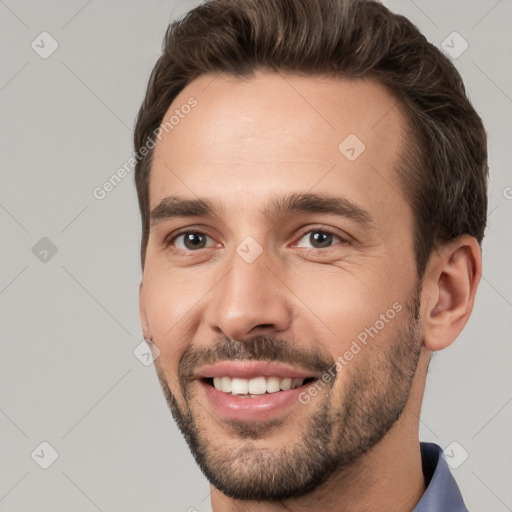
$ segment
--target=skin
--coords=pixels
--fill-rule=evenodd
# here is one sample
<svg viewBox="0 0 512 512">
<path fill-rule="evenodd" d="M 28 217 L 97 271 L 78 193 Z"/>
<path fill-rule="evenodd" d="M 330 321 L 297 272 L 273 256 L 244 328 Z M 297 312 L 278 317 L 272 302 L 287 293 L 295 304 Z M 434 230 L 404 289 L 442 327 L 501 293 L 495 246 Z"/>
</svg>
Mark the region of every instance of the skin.
<svg viewBox="0 0 512 512">
<path fill-rule="evenodd" d="M 211 485 L 211 499 L 213 512 L 232 511 L 412 511 L 425 490 L 418 438 L 419 418 L 430 354 L 451 344 L 469 319 L 481 271 L 481 251 L 475 239 L 466 235 L 433 250 L 419 289 L 413 246 L 413 217 L 395 170 L 403 147 L 407 124 L 394 98 L 377 82 L 266 73 L 244 81 L 225 75 L 199 77 L 178 94 L 164 119 L 193 96 L 199 105 L 156 144 L 150 180 L 150 210 L 154 210 L 167 197 L 210 198 L 223 208 L 214 216 L 163 218 L 151 226 L 140 293 L 140 315 L 144 334 L 160 351 L 154 364 L 172 412 L 192 418 L 201 431 L 199 440 L 211 458 L 221 461 L 234 454 L 244 454 L 244 459 L 230 458 L 232 474 L 250 477 L 251 468 L 258 474 L 257 460 L 244 450 L 248 445 L 271 460 L 311 436 L 307 428 L 322 409 L 330 412 L 335 435 L 342 433 L 342 423 L 333 418 L 360 396 L 371 418 L 377 389 L 387 390 L 390 398 L 406 397 L 402 413 L 372 446 L 358 438 L 365 451 L 329 475 L 328 479 L 302 496 L 276 501 L 239 500 Z M 346 352 L 357 335 L 376 322 L 396 302 L 404 308 L 311 402 L 285 410 L 273 425 L 253 422 L 253 439 L 247 437 L 242 426 L 219 417 L 204 396 L 197 381 L 186 380 L 180 361 L 184 355 L 215 347 L 231 338 L 250 351 L 257 336 L 281 341 L 290 353 L 316 353 L 329 363 Z M 323 213 L 304 213 L 269 219 L 259 211 L 273 197 L 292 192 L 325 194 L 345 198 L 367 211 L 374 224 L 365 226 L 349 218 Z M 399 364 L 411 365 L 411 378 L 394 378 L 389 366 L 396 358 L 394 352 L 404 331 L 410 339 L 410 350 Z M 337 147 L 350 134 L 355 134 L 367 147 L 355 161 L 349 161 Z M 165 245 L 182 227 L 208 235 L 204 248 L 186 248 L 183 236 Z M 263 251 L 250 265 L 235 250 L 250 235 Z M 315 249 L 310 234 L 326 229 L 335 235 L 327 246 Z M 417 290 L 420 305 L 416 322 L 407 311 Z M 358 383 L 360 395 L 350 395 L 349 384 Z M 365 393 L 364 376 L 373 379 Z M 325 448 L 337 454 L 334 441 Z"/>
</svg>

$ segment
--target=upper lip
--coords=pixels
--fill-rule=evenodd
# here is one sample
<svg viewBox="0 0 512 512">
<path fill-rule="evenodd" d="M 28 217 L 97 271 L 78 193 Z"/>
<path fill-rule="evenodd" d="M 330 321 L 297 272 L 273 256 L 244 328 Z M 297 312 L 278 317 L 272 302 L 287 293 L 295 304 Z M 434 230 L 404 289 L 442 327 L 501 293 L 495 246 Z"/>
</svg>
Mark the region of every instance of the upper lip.
<svg viewBox="0 0 512 512">
<path fill-rule="evenodd" d="M 316 377 L 312 372 L 306 371 L 281 363 L 246 361 L 222 361 L 214 364 L 201 367 L 194 372 L 194 378 L 199 379 L 217 377 L 225 377 L 225 376 L 238 378 L 249 379 L 262 376 L 267 377 L 290 378 L 305 378 Z"/>
</svg>

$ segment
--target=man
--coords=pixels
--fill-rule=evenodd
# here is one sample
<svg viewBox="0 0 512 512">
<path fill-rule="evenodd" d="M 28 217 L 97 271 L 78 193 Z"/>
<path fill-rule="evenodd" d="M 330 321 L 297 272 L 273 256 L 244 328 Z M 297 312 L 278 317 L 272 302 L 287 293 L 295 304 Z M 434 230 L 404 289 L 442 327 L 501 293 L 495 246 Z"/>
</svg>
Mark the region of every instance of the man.
<svg viewBox="0 0 512 512">
<path fill-rule="evenodd" d="M 418 426 L 428 364 L 432 353 L 451 345 L 469 319 L 481 273 L 481 243 L 486 223 L 487 159 L 485 130 L 465 95 L 462 79 L 451 63 L 407 20 L 374 1 L 324 0 L 213 0 L 198 7 L 169 28 L 137 120 L 134 145 L 141 158 L 136 168 L 136 183 L 142 219 L 142 282 L 140 286 L 140 313 L 144 335 L 154 352 L 157 373 L 172 413 L 202 471 L 210 481 L 212 511 L 466 511 L 466 506 L 437 444 L 419 442 Z"/>
</svg>

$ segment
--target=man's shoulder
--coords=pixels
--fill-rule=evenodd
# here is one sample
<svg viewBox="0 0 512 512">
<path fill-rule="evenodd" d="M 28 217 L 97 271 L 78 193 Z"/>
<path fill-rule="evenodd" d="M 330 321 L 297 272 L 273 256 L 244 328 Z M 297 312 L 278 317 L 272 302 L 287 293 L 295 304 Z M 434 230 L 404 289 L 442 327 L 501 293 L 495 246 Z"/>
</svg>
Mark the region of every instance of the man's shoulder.
<svg viewBox="0 0 512 512">
<path fill-rule="evenodd" d="M 415 508 L 413 512 L 469 512 L 465 504 L 456 481 L 452 475 L 444 454 L 442 448 L 435 443 L 425 442 L 421 442 L 420 445 L 423 471 L 427 488 L 420 501 Z"/>
</svg>

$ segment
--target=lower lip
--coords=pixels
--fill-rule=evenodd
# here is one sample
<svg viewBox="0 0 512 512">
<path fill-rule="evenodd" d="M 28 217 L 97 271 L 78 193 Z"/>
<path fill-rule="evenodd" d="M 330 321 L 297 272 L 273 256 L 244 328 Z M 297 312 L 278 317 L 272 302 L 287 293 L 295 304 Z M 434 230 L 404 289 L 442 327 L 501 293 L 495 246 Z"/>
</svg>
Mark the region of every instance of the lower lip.
<svg viewBox="0 0 512 512">
<path fill-rule="evenodd" d="M 208 400 L 215 410 L 219 415 L 229 419 L 234 419 L 242 421 L 252 421 L 269 419 L 294 405 L 301 405 L 298 399 L 299 396 L 309 384 L 285 391 L 281 391 L 274 393 L 266 393 L 252 398 L 248 396 L 240 395 L 232 395 L 218 390 L 213 386 L 203 381 L 199 382 L 205 393 Z"/>
</svg>

